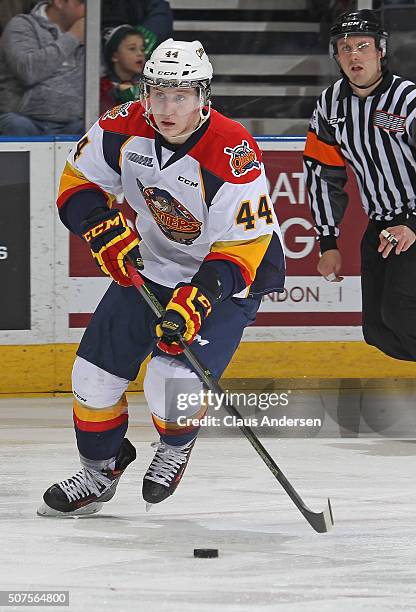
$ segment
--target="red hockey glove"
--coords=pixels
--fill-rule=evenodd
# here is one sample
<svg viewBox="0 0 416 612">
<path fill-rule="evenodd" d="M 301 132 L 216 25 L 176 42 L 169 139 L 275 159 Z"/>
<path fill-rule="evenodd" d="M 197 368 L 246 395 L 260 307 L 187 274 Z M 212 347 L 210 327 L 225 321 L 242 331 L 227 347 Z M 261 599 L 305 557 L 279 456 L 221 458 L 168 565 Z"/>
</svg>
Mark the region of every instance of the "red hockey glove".
<svg viewBox="0 0 416 612">
<path fill-rule="evenodd" d="M 158 347 L 163 351 L 171 355 L 177 355 L 183 352 L 183 348 L 177 342 L 179 334 L 189 345 L 193 342 L 200 328 L 203 321 L 210 313 L 212 309 L 212 301 L 205 296 L 198 288 L 192 285 L 182 285 L 175 288 L 171 299 L 167 305 L 165 314 L 162 320 L 156 327 L 156 333 L 159 338 Z"/>
<path fill-rule="evenodd" d="M 119 209 L 104 210 L 100 213 L 87 219 L 83 224 L 83 237 L 89 245 L 93 256 L 101 270 L 119 284 L 126 287 L 132 284 L 125 266 L 125 258 L 128 254 L 134 258 L 139 269 L 144 268 L 140 253 L 138 235 L 127 226 L 124 216 Z"/>
</svg>

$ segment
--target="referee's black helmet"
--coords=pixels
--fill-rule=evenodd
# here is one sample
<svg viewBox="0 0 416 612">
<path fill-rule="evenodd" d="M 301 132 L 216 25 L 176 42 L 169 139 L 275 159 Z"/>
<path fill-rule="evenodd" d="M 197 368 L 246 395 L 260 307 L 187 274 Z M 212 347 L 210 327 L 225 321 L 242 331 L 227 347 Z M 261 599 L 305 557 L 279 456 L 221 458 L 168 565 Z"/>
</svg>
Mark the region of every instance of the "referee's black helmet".
<svg viewBox="0 0 416 612">
<path fill-rule="evenodd" d="M 358 11 L 344 13 L 338 17 L 330 31 L 330 44 L 333 56 L 336 56 L 338 52 L 337 47 L 337 40 L 350 35 L 358 35 L 371 36 L 375 38 L 375 42 L 376 48 L 382 52 L 382 58 L 386 57 L 387 49 L 387 39 L 389 35 L 382 26 L 375 12 L 368 9 L 363 9 Z"/>
</svg>

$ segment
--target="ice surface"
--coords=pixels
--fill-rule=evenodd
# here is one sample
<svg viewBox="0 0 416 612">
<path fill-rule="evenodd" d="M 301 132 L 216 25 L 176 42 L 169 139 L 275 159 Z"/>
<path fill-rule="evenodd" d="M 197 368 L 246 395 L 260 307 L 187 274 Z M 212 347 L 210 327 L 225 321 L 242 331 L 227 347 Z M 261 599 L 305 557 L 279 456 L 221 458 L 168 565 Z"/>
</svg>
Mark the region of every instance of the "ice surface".
<svg viewBox="0 0 416 612">
<path fill-rule="evenodd" d="M 68 519 L 42 518 L 35 515 L 45 488 L 79 470 L 72 427 L 70 398 L 7 398 L 0 400 L 0 441 L 2 468 L 0 504 L 0 585 L 3 590 L 61 589 L 70 591 L 70 611 L 159 612 L 268 612 L 273 610 L 308 612 L 416 610 L 416 537 L 415 504 L 416 445 L 411 440 L 327 438 L 303 439 L 264 439 L 264 444 L 312 510 L 323 510 L 326 498 L 330 495 L 336 522 L 332 533 L 316 535 L 244 438 L 201 438 L 195 447 L 187 472 L 175 496 L 146 513 L 140 492 L 142 478 L 153 454 L 149 443 L 157 439 L 141 395 L 130 396 L 130 427 L 128 437 L 138 449 L 138 459 L 126 470 L 114 499 L 105 505 L 101 513 L 88 518 Z M 193 548 L 219 548 L 219 559 L 193 559 Z"/>
</svg>

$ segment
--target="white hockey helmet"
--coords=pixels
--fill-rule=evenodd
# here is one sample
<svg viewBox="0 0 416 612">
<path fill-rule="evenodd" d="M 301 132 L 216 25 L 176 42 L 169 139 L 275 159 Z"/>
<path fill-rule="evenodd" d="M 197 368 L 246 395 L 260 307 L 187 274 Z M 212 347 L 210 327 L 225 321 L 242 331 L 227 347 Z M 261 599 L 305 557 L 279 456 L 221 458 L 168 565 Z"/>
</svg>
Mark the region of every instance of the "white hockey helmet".
<svg viewBox="0 0 416 612">
<path fill-rule="evenodd" d="M 157 128 L 151 118 L 152 111 L 149 99 L 149 87 L 176 88 L 197 88 L 201 121 L 195 129 L 199 128 L 201 124 L 207 120 L 210 114 L 210 100 L 211 92 L 210 85 L 213 73 L 212 66 L 200 41 L 196 40 L 191 42 L 168 39 L 159 45 L 145 64 L 142 75 L 141 100 L 145 110 L 145 118 L 156 130 Z"/>
</svg>

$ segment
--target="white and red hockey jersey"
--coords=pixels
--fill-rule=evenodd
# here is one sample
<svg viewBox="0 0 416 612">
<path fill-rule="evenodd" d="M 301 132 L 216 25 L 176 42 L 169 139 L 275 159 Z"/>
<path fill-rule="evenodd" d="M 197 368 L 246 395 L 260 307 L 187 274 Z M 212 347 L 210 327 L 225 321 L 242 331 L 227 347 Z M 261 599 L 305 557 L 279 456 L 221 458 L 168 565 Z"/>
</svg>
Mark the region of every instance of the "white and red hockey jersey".
<svg viewBox="0 0 416 612">
<path fill-rule="evenodd" d="M 284 281 L 284 260 L 280 229 L 269 197 L 261 154 L 256 143 L 242 125 L 212 110 L 210 119 L 182 145 L 171 148 L 145 120 L 141 103 L 134 102 L 124 104 L 106 113 L 78 143 L 70 155 L 61 179 L 58 201 L 61 217 L 71 230 L 77 232 L 77 226 L 67 219 L 82 218 L 82 206 L 100 206 L 104 202 L 111 206 L 115 198 L 123 193 L 130 206 L 137 212 L 137 229 L 141 238 L 140 249 L 144 263 L 144 276 L 162 285 L 173 287 L 180 282 L 189 282 L 204 261 L 223 260 L 237 265 L 246 287 L 240 295 L 257 295 L 282 290 Z"/>
</svg>

